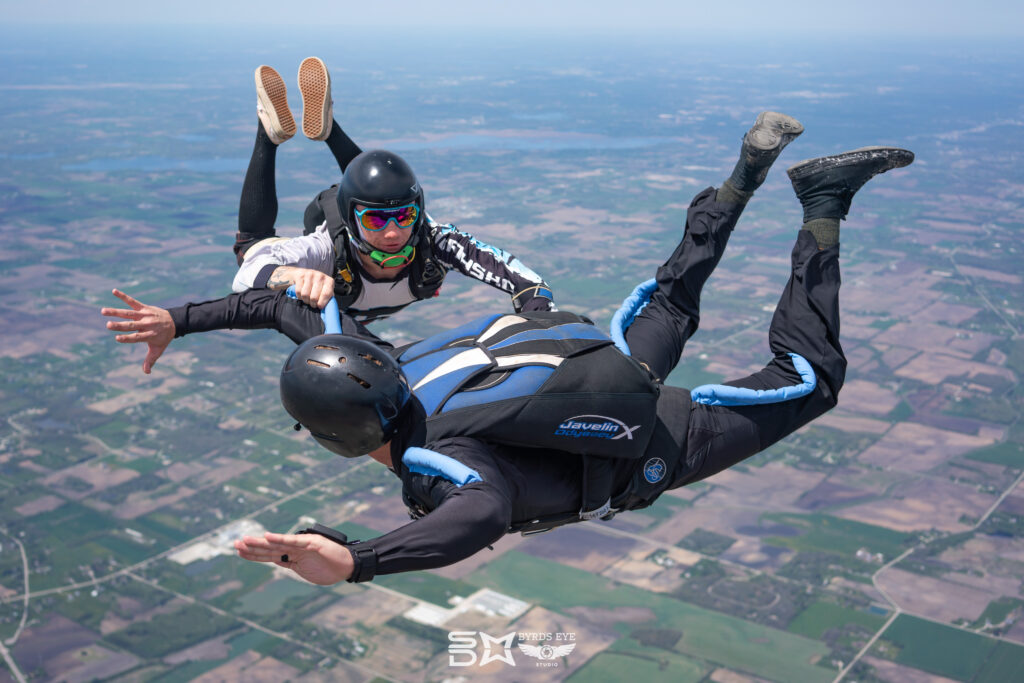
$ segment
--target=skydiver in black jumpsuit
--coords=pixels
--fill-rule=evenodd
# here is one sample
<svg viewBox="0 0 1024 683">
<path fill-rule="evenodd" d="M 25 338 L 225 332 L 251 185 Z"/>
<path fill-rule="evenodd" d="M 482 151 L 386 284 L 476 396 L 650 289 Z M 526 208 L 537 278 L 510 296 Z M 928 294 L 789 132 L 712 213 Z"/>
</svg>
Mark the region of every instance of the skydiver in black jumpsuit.
<svg viewBox="0 0 1024 683">
<path fill-rule="evenodd" d="M 722 406 L 716 395 L 692 396 L 689 390 L 661 385 L 657 405 L 657 426 L 642 458 L 635 460 L 613 460 L 611 512 L 649 506 L 663 491 L 703 480 L 761 451 L 835 406 L 847 365 L 839 340 L 839 222 L 846 217 L 854 193 L 875 175 L 913 162 L 912 152 L 879 146 L 801 162 L 787 172 L 804 209 L 804 222 L 792 251 L 792 272 L 770 324 L 769 341 L 773 359 L 760 371 L 717 388 L 725 396 L 739 388 L 740 402 Z M 403 481 L 403 498 L 417 519 L 378 538 L 351 543 L 322 526 L 310 534 L 246 537 L 235 544 L 241 558 L 288 567 L 314 583 L 371 580 L 374 575 L 435 568 L 469 557 L 511 531 L 537 531 L 593 517 L 584 515 L 583 456 L 534 448 L 511 447 L 462 436 L 421 444 L 415 420 L 404 420 L 375 458 L 389 465 Z M 698 325 L 700 291 L 722 255 L 730 235 L 746 203 L 784 146 L 803 131 L 799 121 L 766 111 L 745 137 L 740 160 L 724 186 L 701 191 L 689 206 L 683 240 L 658 272 L 649 302 L 624 331 L 631 355 L 659 381 L 669 374 Z M 277 292 L 254 290 L 215 301 L 170 309 L 174 337 L 212 329 L 273 327 L 300 343 L 324 332 L 318 312 Z M 425 447 L 449 462 L 436 470 L 402 460 L 409 447 Z M 343 333 L 388 347 L 353 319 L 343 318 Z M 786 394 L 795 388 L 792 398 L 743 405 L 742 395 Z M 141 309 L 157 310 L 130 300 L 134 310 L 119 316 L 138 320 Z M 129 323 L 107 323 L 118 331 L 145 330 Z M 119 341 L 148 341 L 123 334 Z M 798 367 L 796 354 L 811 367 Z"/>
</svg>

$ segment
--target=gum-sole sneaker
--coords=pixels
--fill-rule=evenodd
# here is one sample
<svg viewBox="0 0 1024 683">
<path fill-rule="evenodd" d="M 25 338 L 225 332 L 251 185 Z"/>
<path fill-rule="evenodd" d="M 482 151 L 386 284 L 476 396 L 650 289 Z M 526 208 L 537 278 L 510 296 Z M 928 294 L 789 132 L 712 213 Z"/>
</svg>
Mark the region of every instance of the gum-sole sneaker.
<svg viewBox="0 0 1024 683">
<path fill-rule="evenodd" d="M 291 112 L 288 106 L 286 88 L 284 81 L 275 69 L 265 65 L 260 65 L 255 72 L 255 80 L 258 97 L 258 115 L 266 133 L 274 144 L 280 144 L 293 136 L 298 131 Z"/>
<path fill-rule="evenodd" d="M 304 135 L 310 139 L 324 141 L 329 136 L 333 122 L 330 78 L 329 73 L 323 61 L 315 57 L 309 57 L 301 63 L 298 74 L 299 89 L 303 100 L 303 110 L 302 125 Z"/>
</svg>

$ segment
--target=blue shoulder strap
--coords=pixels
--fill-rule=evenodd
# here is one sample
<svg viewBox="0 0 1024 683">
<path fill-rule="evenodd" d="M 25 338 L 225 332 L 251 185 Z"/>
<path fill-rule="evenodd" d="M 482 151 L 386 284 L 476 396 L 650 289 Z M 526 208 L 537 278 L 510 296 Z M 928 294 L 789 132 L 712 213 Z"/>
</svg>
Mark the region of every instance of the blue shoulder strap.
<svg viewBox="0 0 1024 683">
<path fill-rule="evenodd" d="M 440 476 L 452 482 L 459 487 L 470 483 L 482 481 L 482 477 L 473 469 L 446 455 L 427 449 L 416 447 L 409 447 L 402 456 L 402 462 L 410 471 L 430 476 Z"/>
<path fill-rule="evenodd" d="M 463 339 L 475 339 L 488 325 L 501 316 L 501 314 L 494 314 L 479 318 L 456 328 L 450 329 L 422 340 L 408 347 L 401 355 L 399 359 L 405 361 L 439 349 L 450 343 Z"/>
<path fill-rule="evenodd" d="M 324 334 L 341 334 L 342 330 L 340 318 L 340 313 L 336 299 L 332 297 L 320 312 L 325 328 Z M 286 292 L 287 296 L 293 299 L 297 298 L 294 286 L 289 286 Z"/>
<path fill-rule="evenodd" d="M 529 398 L 542 388 L 562 362 L 576 353 L 589 348 L 611 345 L 612 340 L 592 324 L 582 322 L 578 316 L 565 314 L 551 318 L 533 318 L 512 314 L 485 317 L 411 345 L 398 358 L 410 386 L 428 416 L 500 401 Z M 495 371 L 485 384 L 463 391 L 464 385 L 475 377 Z"/>
<path fill-rule="evenodd" d="M 649 302 L 654 291 L 657 287 L 657 282 L 653 278 L 638 285 L 633 291 L 623 302 L 621 306 L 613 316 L 610 325 L 611 336 L 616 346 L 627 356 L 631 355 L 628 345 L 625 339 L 625 332 L 637 316 Z"/>
<path fill-rule="evenodd" d="M 725 385 L 703 385 L 691 390 L 691 400 L 704 405 L 725 406 L 760 405 L 781 402 L 800 398 L 812 392 L 816 386 L 816 376 L 809 362 L 799 354 L 789 353 L 795 369 L 800 375 L 802 383 L 770 390 L 756 390 Z"/>
</svg>

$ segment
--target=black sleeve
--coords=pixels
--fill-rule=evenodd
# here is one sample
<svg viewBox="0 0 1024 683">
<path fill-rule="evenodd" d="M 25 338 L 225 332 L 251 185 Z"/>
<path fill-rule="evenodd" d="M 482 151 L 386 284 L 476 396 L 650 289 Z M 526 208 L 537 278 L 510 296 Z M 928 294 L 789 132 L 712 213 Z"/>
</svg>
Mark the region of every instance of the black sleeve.
<svg viewBox="0 0 1024 683">
<path fill-rule="evenodd" d="M 453 460 L 474 475 L 461 485 L 452 481 L 452 475 L 415 473 L 409 470 L 401 459 L 405 445 L 392 446 L 396 472 L 403 479 L 403 499 L 420 517 L 408 524 L 379 537 L 355 544 L 351 548 L 355 554 L 362 549 L 375 553 L 375 574 L 386 574 L 447 566 L 466 558 L 493 543 L 508 531 L 511 521 L 516 486 L 504 471 L 492 448 L 479 440 L 461 437 L 427 444 L 426 448 Z M 398 441 L 408 443 L 407 439 L 400 437 Z"/>
<path fill-rule="evenodd" d="M 498 488 L 486 482 L 476 482 L 457 487 L 453 485 L 440 505 L 423 517 L 382 536 L 350 546 L 353 552 L 363 548 L 372 549 L 376 556 L 376 575 L 430 569 L 449 565 L 466 558 L 493 543 L 508 531 L 511 515 L 511 503 Z"/>
<path fill-rule="evenodd" d="M 298 344 L 312 337 L 324 334 L 324 324 L 319 311 L 295 299 L 289 298 L 283 290 L 252 289 L 214 300 L 188 304 L 168 309 L 176 328 L 175 338 L 188 334 L 223 329 L 276 329 Z M 388 348 L 392 347 L 371 333 L 360 323 L 342 313 L 342 332 Z"/>
<path fill-rule="evenodd" d="M 347 134 L 335 120 L 332 127 L 329 145 L 337 163 L 343 174 L 351 161 L 363 151 Z"/>
<path fill-rule="evenodd" d="M 467 276 L 478 280 L 510 294 L 516 311 L 540 311 L 555 310 L 552 291 L 538 274 L 530 269 L 511 253 L 483 242 L 451 225 L 431 223 L 431 232 L 438 258 L 447 268 L 457 270 Z"/>
</svg>

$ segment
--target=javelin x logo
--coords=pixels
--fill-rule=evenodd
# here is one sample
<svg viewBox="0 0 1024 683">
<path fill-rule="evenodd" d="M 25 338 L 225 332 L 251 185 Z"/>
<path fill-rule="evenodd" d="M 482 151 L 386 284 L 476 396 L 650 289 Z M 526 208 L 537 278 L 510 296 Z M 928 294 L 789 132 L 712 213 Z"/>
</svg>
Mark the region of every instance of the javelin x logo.
<svg viewBox="0 0 1024 683">
<path fill-rule="evenodd" d="M 554 434 L 558 436 L 566 436 L 574 438 L 597 438 L 615 440 L 625 438 L 633 440 L 633 432 L 639 429 L 640 425 L 629 427 L 619 419 L 598 415 L 579 415 L 562 421 Z"/>
</svg>

